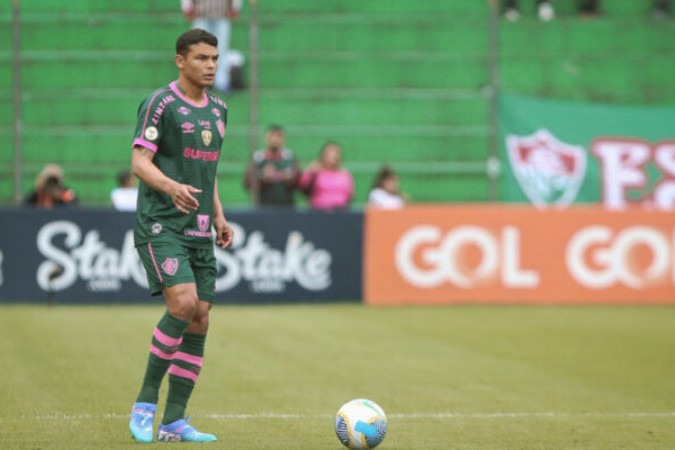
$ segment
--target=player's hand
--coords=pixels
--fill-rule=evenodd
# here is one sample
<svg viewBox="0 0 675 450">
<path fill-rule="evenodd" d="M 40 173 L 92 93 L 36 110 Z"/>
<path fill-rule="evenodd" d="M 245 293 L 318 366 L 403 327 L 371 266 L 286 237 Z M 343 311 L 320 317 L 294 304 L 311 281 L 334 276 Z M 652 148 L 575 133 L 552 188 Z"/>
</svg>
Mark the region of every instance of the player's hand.
<svg viewBox="0 0 675 450">
<path fill-rule="evenodd" d="M 198 200 L 191 194 L 200 194 L 202 190 L 189 185 L 176 183 L 175 188 L 171 191 L 170 195 L 174 204 L 179 211 L 185 214 L 187 214 L 198 209 L 199 205 Z"/>
<path fill-rule="evenodd" d="M 232 243 L 233 239 L 233 229 L 229 224 L 224 217 L 221 216 L 214 219 L 214 227 L 216 234 L 215 242 L 220 248 L 225 249 L 229 247 Z"/>
</svg>

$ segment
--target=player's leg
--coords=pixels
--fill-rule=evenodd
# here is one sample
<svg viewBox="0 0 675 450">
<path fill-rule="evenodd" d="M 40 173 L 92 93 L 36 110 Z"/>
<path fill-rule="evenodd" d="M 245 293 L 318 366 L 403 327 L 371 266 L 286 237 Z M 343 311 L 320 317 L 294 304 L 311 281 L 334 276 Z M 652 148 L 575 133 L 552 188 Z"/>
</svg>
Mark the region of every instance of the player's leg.
<svg viewBox="0 0 675 450">
<path fill-rule="evenodd" d="M 203 301 L 199 301 L 193 320 L 183 335 L 183 340 L 168 369 L 169 377 L 169 390 L 165 412 L 162 421 L 164 425 L 174 422 L 185 417 L 185 411 L 190 397 L 202 369 L 206 336 L 208 328 L 208 314 L 211 304 Z"/>
<path fill-rule="evenodd" d="M 204 350 L 208 325 L 208 313 L 211 307 L 211 302 L 199 301 L 193 320 L 183 336 L 183 340 L 169 368 L 169 389 L 166 407 L 162 422 L 159 429 L 158 440 L 166 440 L 171 441 L 176 440 L 202 442 L 216 441 L 216 437 L 211 434 L 199 432 L 184 419 L 187 405 L 200 374 L 203 363 Z"/>
<path fill-rule="evenodd" d="M 182 342 L 184 332 L 190 323 L 196 309 L 197 297 L 194 279 L 191 273 L 179 268 L 189 267 L 187 253 L 178 246 L 166 244 L 142 246 L 138 248 L 139 256 L 146 270 L 151 293 L 156 294 L 163 293 L 167 304 L 167 310 L 153 330 L 148 358 L 141 388 L 132 410 L 129 426 L 133 438 L 141 442 L 151 442 L 154 434 L 153 426 L 160 385 L 174 356 Z"/>
<path fill-rule="evenodd" d="M 190 250 L 192 268 L 196 282 L 195 295 L 202 300 L 198 301 L 191 321 L 184 334 L 182 342 L 169 367 L 169 389 L 166 407 L 162 422 L 159 429 L 158 440 L 176 440 L 204 442 L 217 440 L 214 435 L 199 432 L 184 419 L 187 405 L 202 369 L 206 337 L 209 325 L 209 314 L 214 298 L 216 271 L 215 259 L 213 255 L 213 249 Z"/>
<path fill-rule="evenodd" d="M 144 442 L 152 442 L 153 426 L 160 385 L 178 348 L 182 341 L 183 333 L 189 323 L 173 316 L 167 311 L 158 323 L 153 331 L 148 359 L 141 389 L 132 408 L 132 417 L 130 423 L 130 429 L 133 437 L 137 440 Z"/>
<path fill-rule="evenodd" d="M 167 305 L 167 310 L 154 329 L 150 349 L 146 371 L 140 393 L 137 398 L 137 402 L 157 403 L 159 390 L 162 381 L 184 338 L 184 333 L 192 320 L 196 307 L 197 299 L 195 284 L 184 283 L 174 286 L 168 287 L 163 290 Z"/>
</svg>

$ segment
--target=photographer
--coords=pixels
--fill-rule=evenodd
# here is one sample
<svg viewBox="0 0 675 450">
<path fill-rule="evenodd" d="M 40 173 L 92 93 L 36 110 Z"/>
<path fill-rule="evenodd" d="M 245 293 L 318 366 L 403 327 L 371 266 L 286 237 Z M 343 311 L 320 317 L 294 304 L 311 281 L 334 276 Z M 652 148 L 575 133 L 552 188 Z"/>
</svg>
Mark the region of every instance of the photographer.
<svg viewBox="0 0 675 450">
<path fill-rule="evenodd" d="M 77 198 L 73 190 L 66 187 L 63 182 L 63 170 L 58 164 L 47 164 L 36 178 L 36 188 L 25 198 L 25 204 L 30 206 L 46 208 L 51 208 L 55 206 L 65 206 L 77 204 Z"/>
</svg>

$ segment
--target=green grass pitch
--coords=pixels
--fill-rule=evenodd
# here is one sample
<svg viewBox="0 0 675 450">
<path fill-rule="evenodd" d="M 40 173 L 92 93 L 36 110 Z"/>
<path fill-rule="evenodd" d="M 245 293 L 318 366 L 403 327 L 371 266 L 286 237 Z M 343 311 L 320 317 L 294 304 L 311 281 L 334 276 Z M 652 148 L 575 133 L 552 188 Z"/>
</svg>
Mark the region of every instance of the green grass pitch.
<svg viewBox="0 0 675 450">
<path fill-rule="evenodd" d="M 188 410 L 197 428 L 216 434 L 220 440 L 207 446 L 214 449 L 342 449 L 333 431 L 333 416 L 342 403 L 360 396 L 377 401 L 389 415 L 389 432 L 380 449 L 675 449 L 675 307 L 431 307 L 371 308 L 356 304 L 284 306 L 214 307 L 205 365 Z M 144 447 L 131 441 L 127 428 L 128 412 L 138 390 L 149 346 L 150 332 L 164 310 L 159 306 L 113 306 L 0 306 L 0 351 L 2 366 L 0 397 L 0 449 L 120 449 Z M 153 444 L 149 447 L 164 445 L 186 447 L 191 444 Z"/>
</svg>

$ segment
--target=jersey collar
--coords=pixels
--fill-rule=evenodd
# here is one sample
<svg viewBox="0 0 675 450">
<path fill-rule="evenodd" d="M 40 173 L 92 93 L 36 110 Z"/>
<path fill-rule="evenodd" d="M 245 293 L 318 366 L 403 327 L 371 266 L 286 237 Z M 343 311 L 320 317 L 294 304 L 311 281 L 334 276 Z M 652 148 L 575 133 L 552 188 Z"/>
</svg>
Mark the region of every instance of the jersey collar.
<svg viewBox="0 0 675 450">
<path fill-rule="evenodd" d="M 180 98 L 187 103 L 194 107 L 202 108 L 208 106 L 208 99 L 205 91 L 201 104 L 195 102 L 186 97 L 184 93 L 181 90 L 177 82 L 178 81 L 172 81 L 169 86 L 172 91 Z"/>
</svg>

